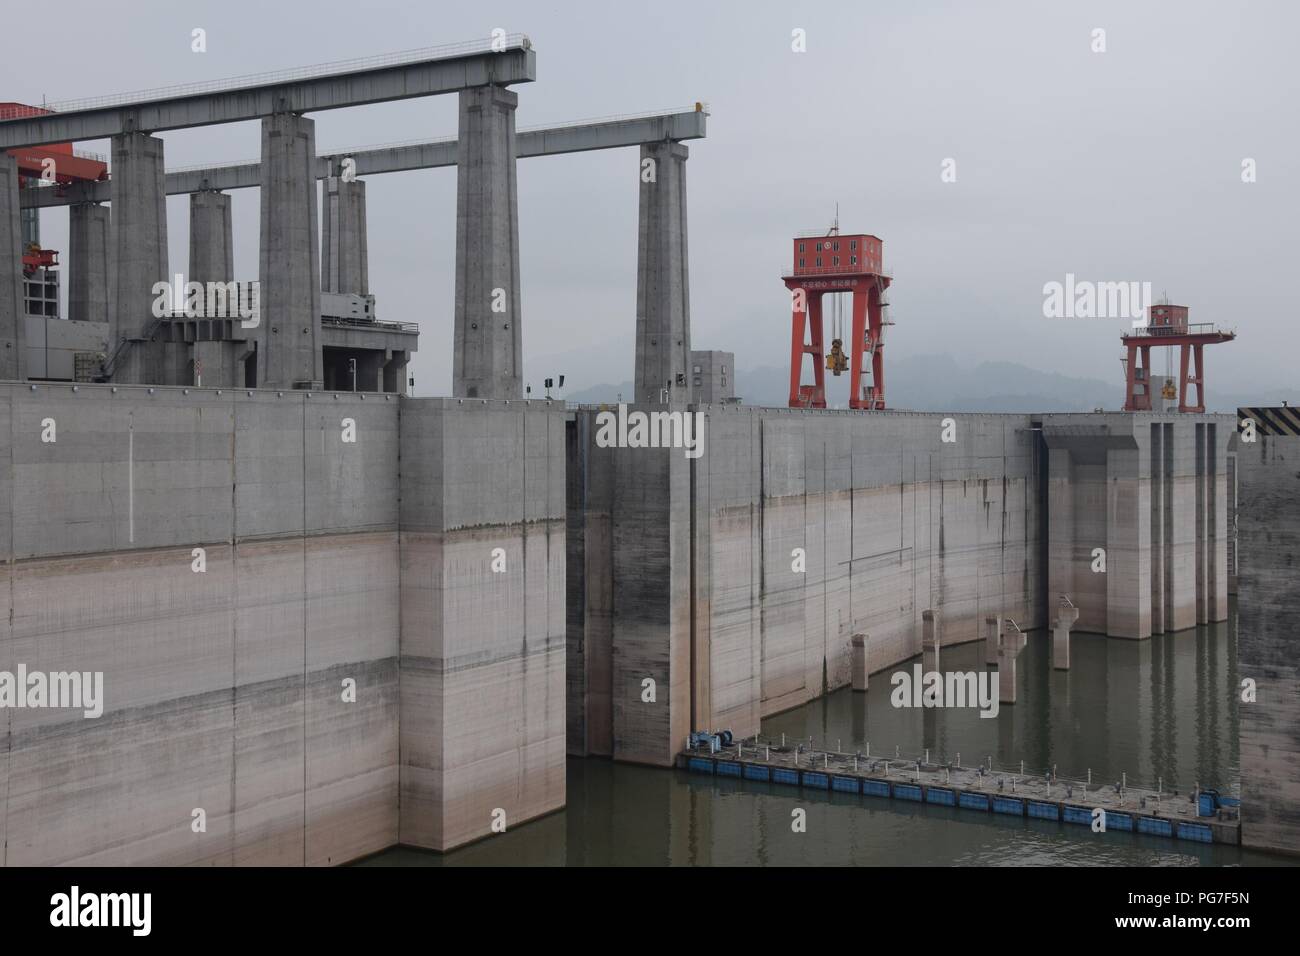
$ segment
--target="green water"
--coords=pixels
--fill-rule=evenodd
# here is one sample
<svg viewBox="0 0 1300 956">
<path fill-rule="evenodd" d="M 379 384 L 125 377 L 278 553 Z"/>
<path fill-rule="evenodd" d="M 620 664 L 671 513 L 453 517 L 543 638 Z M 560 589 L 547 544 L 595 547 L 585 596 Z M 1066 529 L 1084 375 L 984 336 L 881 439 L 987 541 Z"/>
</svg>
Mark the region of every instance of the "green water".
<svg viewBox="0 0 1300 956">
<path fill-rule="evenodd" d="M 1129 833 L 1094 834 L 1086 827 L 731 780 L 589 759 L 569 760 L 566 809 L 446 855 L 396 848 L 366 860 L 363 865 L 1157 865 L 1285 864 L 1286 859 L 1228 846 L 1195 844 Z M 1239 794 L 1237 668 L 1234 606 L 1232 621 L 1140 642 L 1080 634 L 1073 636 L 1070 671 L 1052 671 L 1048 635 L 1032 633 L 1018 660 L 1018 701 L 989 720 L 973 709 L 896 709 L 890 705 L 890 670 L 872 676 L 869 694 L 844 690 L 762 722 L 764 735 L 803 739 L 849 752 L 870 748 L 874 755 L 929 751 L 934 762 L 961 754 L 964 766 L 991 756 L 996 766 L 1057 767 L 1060 777 L 1082 777 L 1090 767 L 1096 784 L 1118 780 L 1126 771 L 1130 785 L 1163 782 L 1166 792 L 1202 786 Z M 941 650 L 940 670 L 983 670 L 982 643 Z M 792 809 L 806 810 L 806 833 L 791 832 Z"/>
</svg>

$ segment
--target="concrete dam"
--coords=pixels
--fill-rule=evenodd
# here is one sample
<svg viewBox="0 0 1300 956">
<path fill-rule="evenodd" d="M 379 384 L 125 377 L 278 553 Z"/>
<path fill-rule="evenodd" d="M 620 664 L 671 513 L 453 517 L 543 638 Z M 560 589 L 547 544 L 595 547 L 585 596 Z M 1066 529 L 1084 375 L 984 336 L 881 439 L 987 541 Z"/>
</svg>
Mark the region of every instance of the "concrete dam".
<svg viewBox="0 0 1300 956">
<path fill-rule="evenodd" d="M 1262 496 L 1258 534 L 1288 534 L 1300 506 L 1286 481 L 1289 439 L 1268 437 L 1246 469 L 1234 416 L 1171 411 L 1017 414 L 922 413 L 884 408 L 881 390 L 866 409 L 748 407 L 711 392 L 692 375 L 713 353 L 691 351 L 684 141 L 705 137 L 705 108 L 515 132 L 516 86 L 535 79 L 537 53 L 523 36 L 501 48 L 476 43 L 207 88 L 0 113 L 0 538 L 9 612 L 0 619 L 0 674 L 51 675 L 50 687 L 100 675 L 99 715 L 14 693 L 0 724 L 0 841 L 3 865 L 336 865 L 400 845 L 446 852 L 564 808 L 568 759 L 594 757 L 670 769 L 695 731 L 721 727 L 752 737 L 764 719 L 940 648 L 985 640 L 1002 675 L 1016 666 L 1003 635 L 1049 628 L 1064 595 L 1078 611 L 1076 629 L 1133 641 L 1227 619 L 1236 563 L 1237 489 Z M 634 147 L 639 161 L 635 400 L 626 411 L 694 415 L 698 447 L 637 447 L 602 439 L 603 407 L 524 397 L 516 165 L 521 157 Z M 368 276 L 364 182 L 354 177 L 442 166 L 457 170 L 454 328 L 422 330 L 452 340 L 452 397 L 411 398 L 406 371 L 418 330 L 376 320 Z M 453 93 L 460 103 L 456 139 L 317 156 L 310 112 Z M 34 313 L 24 237 L 41 210 L 65 207 L 76 238 L 67 318 Z M 151 289 L 168 279 L 165 195 L 191 194 L 190 278 L 230 286 L 235 298 L 213 309 L 156 313 Z M 168 172 L 159 132 L 242 121 L 262 123 L 261 163 Z M 258 312 L 240 312 L 226 189 L 261 188 Z M 37 188 L 14 151 L 99 138 L 112 140 L 112 168 Z M 1243 843 L 1295 850 L 1297 775 L 1269 764 L 1278 797 L 1242 820 Z M 1241 587 L 1277 589 L 1292 551 L 1241 543 Z M 1286 630 L 1271 623 L 1256 634 L 1261 681 L 1285 654 Z M 1249 731 L 1295 748 L 1285 713 Z"/>
<path fill-rule="evenodd" d="M 851 636 L 865 633 L 872 672 L 918 654 L 922 611 L 939 611 L 944 645 L 979 639 L 984 616 L 1001 613 L 1030 630 L 1044 620 L 1046 588 L 1072 561 L 1042 564 L 1042 539 L 1059 521 L 1074 538 L 1074 564 L 1088 568 L 1095 543 L 1112 555 L 1104 587 L 1078 592 L 1089 623 L 1148 621 L 1155 602 L 1176 621 L 1220 613 L 1226 536 L 1169 540 L 1154 549 L 1144 533 L 1168 510 L 1213 507 L 1195 527 L 1224 526 L 1224 454 L 1231 421 L 1121 415 L 947 416 L 705 406 L 705 453 L 691 461 L 678 449 L 598 448 L 591 439 L 596 409 L 565 410 L 559 403 L 412 398 L 361 393 L 12 384 L 2 386 L 9 464 L 0 494 L 9 600 L 0 670 L 103 672 L 105 705 L 98 720 L 54 709 L 8 709 L 3 752 L 5 862 L 11 865 L 181 863 L 339 864 L 398 843 L 445 850 L 491 834 L 495 813 L 513 826 L 564 806 L 565 753 L 668 766 L 693 728 L 723 725 L 754 734 L 762 717 L 848 683 Z M 1080 521 L 1074 504 L 1093 495 L 1113 518 Z M 1151 461 L 1150 434 L 1170 439 L 1170 453 Z M 191 832 L 194 810 L 204 810 L 207 832 Z M 655 703 L 642 702 L 646 677 L 658 686 Z M 795 548 L 806 554 L 806 572 L 791 571 Z M 956 425 L 955 442 L 942 441 L 944 417 Z M 54 442 L 41 440 L 47 419 L 58 425 Z"/>
</svg>

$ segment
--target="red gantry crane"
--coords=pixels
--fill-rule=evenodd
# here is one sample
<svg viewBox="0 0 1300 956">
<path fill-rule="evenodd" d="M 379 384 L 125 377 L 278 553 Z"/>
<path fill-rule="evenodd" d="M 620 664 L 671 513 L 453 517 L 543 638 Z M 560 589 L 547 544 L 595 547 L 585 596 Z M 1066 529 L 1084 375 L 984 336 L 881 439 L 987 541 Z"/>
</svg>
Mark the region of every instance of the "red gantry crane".
<svg viewBox="0 0 1300 956">
<path fill-rule="evenodd" d="M 70 142 L 12 148 L 6 152 L 16 159 L 21 186 L 32 189 L 38 180 L 54 185 L 45 187 L 62 190 L 73 183 L 108 179 L 108 166 L 102 157 L 76 150 Z M 54 250 L 43 249 L 33 241 L 23 251 L 23 272 L 29 277 L 39 268 L 58 266 L 58 253 Z M 0 120 L 14 119 L 49 114 L 51 110 L 10 102 L 0 102 Z"/>
<path fill-rule="evenodd" d="M 794 238 L 792 270 L 782 278 L 792 297 L 792 339 L 789 407 L 826 408 L 825 369 L 837 376 L 850 371 L 850 409 L 884 409 L 883 358 L 883 327 L 889 324 L 884 312 L 888 305 L 885 296 L 892 280 L 882 267 L 883 244 L 880 238 L 867 234 L 840 235 L 838 221 L 825 233 Z M 843 329 L 835 328 L 830 352 L 823 355 L 823 297 L 829 293 L 852 293 L 852 325 L 846 348 Z M 804 355 L 813 355 L 814 384 L 801 383 Z M 863 382 L 863 371 L 869 371 L 870 382 Z"/>
<path fill-rule="evenodd" d="M 1232 341 L 1236 332 L 1221 330 L 1211 323 L 1188 325 L 1188 307 L 1164 303 L 1148 306 L 1148 324 L 1139 332 L 1121 335 L 1128 354 L 1123 360 L 1126 372 L 1126 397 L 1123 411 L 1152 411 L 1152 389 L 1150 352 L 1153 347 L 1180 347 L 1180 374 L 1177 394 L 1180 412 L 1205 412 L 1203 346 Z M 1189 385 L 1196 385 L 1196 404 L 1189 403 Z"/>
</svg>

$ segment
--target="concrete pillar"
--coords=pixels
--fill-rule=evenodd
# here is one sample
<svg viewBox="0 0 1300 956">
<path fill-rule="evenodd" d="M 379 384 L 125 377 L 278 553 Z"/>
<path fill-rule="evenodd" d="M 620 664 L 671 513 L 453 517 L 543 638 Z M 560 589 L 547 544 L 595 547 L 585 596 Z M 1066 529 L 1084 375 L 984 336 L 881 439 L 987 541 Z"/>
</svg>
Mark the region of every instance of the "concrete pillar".
<svg viewBox="0 0 1300 956">
<path fill-rule="evenodd" d="M 0 153 L 0 381 L 23 381 L 26 376 L 26 343 L 23 287 L 19 193 L 16 160 L 8 154 Z"/>
<path fill-rule="evenodd" d="M 261 318 L 260 328 L 259 387 L 317 389 L 323 387 L 323 360 L 321 343 L 316 162 L 314 121 L 296 114 L 282 113 L 265 117 L 262 122 L 260 265 L 259 271 Z"/>
<path fill-rule="evenodd" d="M 1106 455 L 1107 499 L 1106 534 L 1106 632 L 1109 636 L 1142 639 L 1151 637 L 1151 542 L 1149 464 L 1149 436 L 1135 428 L 1136 441 L 1132 447 L 1109 447 Z"/>
<path fill-rule="evenodd" d="M 394 350 L 388 353 L 388 358 L 382 369 L 382 390 L 388 393 L 407 394 L 407 375 L 408 353 L 404 350 Z"/>
<path fill-rule="evenodd" d="M 922 645 L 923 667 L 923 673 L 939 670 L 940 623 L 938 610 L 926 609 L 922 613 L 923 622 Z"/>
<path fill-rule="evenodd" d="M 1068 603 L 1063 595 L 1053 627 L 1052 662 L 1053 669 L 1064 670 L 1069 670 L 1070 632 L 1072 627 L 1079 617 L 1079 609 Z"/>
<path fill-rule="evenodd" d="M 990 615 L 985 618 L 985 635 L 984 639 L 985 661 L 986 665 L 993 665 L 997 663 L 998 653 L 1002 631 L 1002 617 Z"/>
<path fill-rule="evenodd" d="M 1000 704 L 1016 704 L 1017 690 L 1016 660 L 1022 645 L 1022 635 L 1018 632 L 1005 634 L 998 651 L 999 696 Z"/>
<path fill-rule="evenodd" d="M 457 181 L 457 229 L 453 396 L 505 400 L 522 398 L 521 311 L 517 201 L 515 129 L 516 94 L 502 87 L 488 86 L 463 90 L 459 95 L 459 129 Z"/>
<path fill-rule="evenodd" d="M 659 405 L 664 384 L 672 382 L 671 402 L 691 401 L 689 285 L 688 264 L 686 166 L 688 147 L 674 141 L 643 145 L 641 151 L 635 377 L 635 401 Z"/>
<path fill-rule="evenodd" d="M 321 260 L 322 287 L 324 291 L 338 293 L 369 294 L 365 183 L 359 180 L 347 181 L 338 176 L 331 176 L 325 180 L 325 191 L 322 205 Z"/>
<path fill-rule="evenodd" d="M 201 283 L 234 281 L 233 234 L 231 214 L 231 196 L 211 189 L 190 194 L 189 251 L 188 280 Z"/>
<path fill-rule="evenodd" d="M 157 323 L 152 311 L 155 283 L 169 280 L 164 171 L 164 141 L 141 131 L 112 136 L 111 160 L 110 285 L 110 352 L 122 338 L 142 338 Z M 142 384 L 161 383 L 161 349 L 154 343 L 136 342 L 123 352 L 112 377 L 115 382 Z"/>
<path fill-rule="evenodd" d="M 868 635 L 860 633 L 852 635 L 851 642 L 852 647 L 851 678 L 853 691 L 868 691 L 868 656 L 867 652 L 868 640 Z"/>
<path fill-rule="evenodd" d="M 111 228 L 109 207 L 93 203 L 78 203 L 69 207 L 68 318 L 76 321 L 109 322 L 109 257 Z"/>
</svg>

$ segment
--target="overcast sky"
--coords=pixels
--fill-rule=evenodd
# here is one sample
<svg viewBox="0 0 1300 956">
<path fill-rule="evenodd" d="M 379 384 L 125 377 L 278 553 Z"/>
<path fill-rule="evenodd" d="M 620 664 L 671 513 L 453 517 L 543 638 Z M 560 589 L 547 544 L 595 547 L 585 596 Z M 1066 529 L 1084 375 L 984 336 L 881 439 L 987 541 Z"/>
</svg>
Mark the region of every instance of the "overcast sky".
<svg viewBox="0 0 1300 956">
<path fill-rule="evenodd" d="M 1236 327 L 1239 341 L 1208 350 L 1209 386 L 1242 391 L 1255 384 L 1300 387 L 1294 277 L 1300 266 L 1300 239 L 1292 221 L 1300 206 L 1299 5 L 1291 3 L 746 3 L 334 2 L 126 0 L 113 4 L 64 0 L 53 10 L 10 19 L 0 38 L 0 99 L 40 103 L 234 76 L 485 37 L 496 27 L 528 34 L 537 50 L 537 82 L 519 86 L 519 126 L 709 103 L 709 138 L 691 143 L 688 167 L 693 346 L 736 351 L 738 368 L 788 363 L 790 302 L 779 277 L 794 233 L 828 225 L 838 202 L 842 231 L 876 233 L 895 276 L 886 356 L 950 354 L 967 363 L 1003 358 L 1072 375 L 1114 380 L 1121 400 L 1119 320 L 1043 318 L 1043 285 L 1071 274 L 1095 281 L 1144 280 L 1191 309 L 1192 320 Z M 526 377 L 537 386 L 544 375 L 564 371 L 576 387 L 632 377 L 636 271 L 637 155 L 626 150 L 521 160 L 518 179 Z M 368 179 L 370 280 L 380 318 L 420 322 L 416 395 L 450 393 L 456 172 L 441 168 Z M 319 150 L 456 135 L 455 96 L 314 114 Z M 168 166 L 256 159 L 260 148 L 258 123 L 164 133 Z M 236 277 L 257 277 L 258 190 L 234 192 Z M 171 270 L 186 268 L 188 204 L 178 196 L 168 200 Z M 67 250 L 66 211 L 43 212 L 43 245 Z M 191 53 L 191 30 L 207 30 L 207 53 Z M 1256 162 L 1257 182 L 1242 183 L 1242 161 Z M 795 29 L 806 31 L 806 53 L 791 50 Z M 956 160 L 956 182 L 940 179 L 947 158 Z M 1105 29 L 1105 53 L 1092 52 L 1096 28 Z"/>
</svg>

